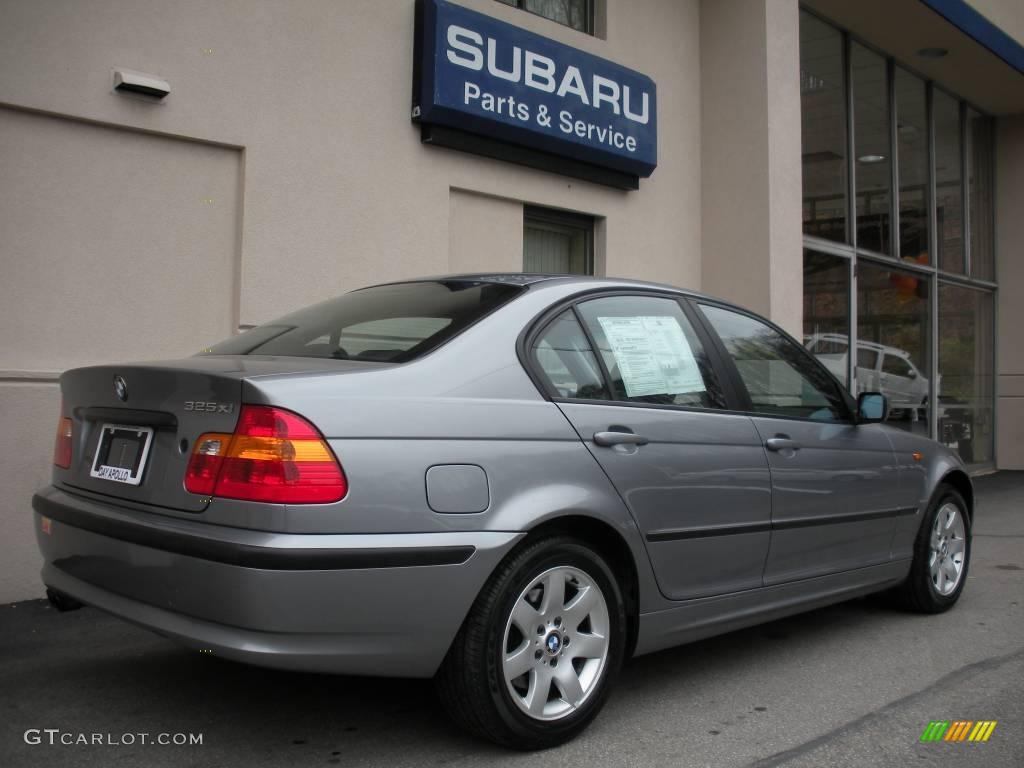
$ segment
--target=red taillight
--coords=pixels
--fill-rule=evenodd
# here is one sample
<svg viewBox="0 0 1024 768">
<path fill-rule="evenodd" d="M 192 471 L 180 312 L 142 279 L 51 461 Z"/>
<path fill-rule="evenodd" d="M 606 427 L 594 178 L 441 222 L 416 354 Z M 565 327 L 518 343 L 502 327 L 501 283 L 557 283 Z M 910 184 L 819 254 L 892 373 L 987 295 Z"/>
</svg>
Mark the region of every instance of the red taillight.
<svg viewBox="0 0 1024 768">
<path fill-rule="evenodd" d="M 186 474 L 185 487 L 187 491 L 203 495 L 263 502 L 297 504 L 337 502 L 347 494 L 347 482 L 341 467 L 322 435 L 306 420 L 294 413 L 275 407 L 246 405 L 242 407 L 234 434 L 206 433 L 196 441 Z"/>
<path fill-rule="evenodd" d="M 70 469 L 72 457 L 73 431 L 73 424 L 71 418 L 63 417 L 63 405 L 62 403 L 61 414 L 58 424 L 55 441 L 53 463 L 57 466 L 64 469 Z"/>
</svg>

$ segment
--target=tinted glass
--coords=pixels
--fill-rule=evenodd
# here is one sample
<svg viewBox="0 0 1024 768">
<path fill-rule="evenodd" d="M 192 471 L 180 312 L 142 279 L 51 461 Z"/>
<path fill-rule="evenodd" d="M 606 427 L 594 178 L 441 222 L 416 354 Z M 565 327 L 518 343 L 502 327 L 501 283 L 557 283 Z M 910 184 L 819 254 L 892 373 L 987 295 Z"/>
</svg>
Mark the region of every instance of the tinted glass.
<svg viewBox="0 0 1024 768">
<path fill-rule="evenodd" d="M 581 303 L 578 308 L 599 350 L 610 377 L 616 399 L 644 403 L 701 407 L 725 407 L 724 397 L 702 344 L 677 302 L 670 299 L 650 297 L 623 296 L 597 299 Z"/>
<path fill-rule="evenodd" d="M 349 293 L 288 315 L 215 345 L 207 354 L 250 354 L 397 362 L 405 362 L 433 349 L 519 294 L 523 289 L 519 286 L 471 281 L 425 281 L 378 286 Z"/>
<path fill-rule="evenodd" d="M 926 89 L 924 81 L 897 67 L 895 75 L 895 84 L 897 108 L 897 138 L 899 149 L 899 236 L 901 257 L 928 265 L 928 224 L 929 220 L 928 189 L 929 170 Z"/>
<path fill-rule="evenodd" d="M 874 366 L 857 368 L 857 392 L 876 391 L 887 396 L 890 405 L 889 424 L 928 436 L 927 403 L 929 384 L 929 325 L 928 277 L 874 265 L 863 260 L 858 263 L 858 335 L 861 340 L 875 345 L 884 356 L 879 371 Z M 918 375 L 910 377 L 908 361 L 918 370 Z"/>
<path fill-rule="evenodd" d="M 534 357 L 546 380 L 549 391 L 554 397 L 592 399 L 610 399 L 596 357 L 586 336 L 571 309 L 567 310 L 550 323 L 533 344 Z"/>
<path fill-rule="evenodd" d="M 941 269 L 953 272 L 964 272 L 964 251 L 961 138 L 960 127 L 960 102 L 936 88 L 934 92 L 934 122 L 936 153 L 936 215 L 938 255 L 937 264 Z"/>
<path fill-rule="evenodd" d="M 771 327 L 751 317 L 717 307 L 702 305 L 702 309 L 732 358 L 751 399 L 754 410 L 765 415 L 797 417 L 823 421 L 838 421 L 847 419 L 847 408 L 836 383 L 825 369 L 815 363 L 804 350 Z"/>
<path fill-rule="evenodd" d="M 854 133 L 856 168 L 855 178 L 856 187 L 857 247 L 883 253 L 890 253 L 890 190 L 892 185 L 891 168 L 891 149 L 887 66 L 883 57 L 857 43 L 852 43 L 851 48 L 854 107 Z"/>
<path fill-rule="evenodd" d="M 993 128 L 991 119 L 969 108 L 967 112 L 966 138 L 967 144 L 971 274 L 975 277 L 991 281 L 994 277 L 994 224 L 993 217 L 994 205 Z"/>
<path fill-rule="evenodd" d="M 846 111 L 843 66 L 843 40 L 839 31 L 806 12 L 800 12 L 800 74 L 802 145 L 803 209 L 804 233 L 838 241 L 846 241 Z"/>
<path fill-rule="evenodd" d="M 857 366 L 871 370 L 873 370 L 878 367 L 878 359 L 879 353 L 875 350 L 861 346 L 858 350 L 857 359 Z"/>
<path fill-rule="evenodd" d="M 939 385 L 937 418 L 939 440 L 959 453 L 966 463 L 990 462 L 993 457 L 993 388 L 994 332 L 993 294 L 948 284 L 939 284 L 939 345 L 938 349 Z"/>
<path fill-rule="evenodd" d="M 911 377 L 916 375 L 914 371 L 904 358 L 892 355 L 886 355 L 884 359 L 882 369 L 883 373 L 905 377 Z"/>
<path fill-rule="evenodd" d="M 849 310 L 849 262 L 842 258 L 805 250 L 803 271 L 804 293 L 804 333 L 805 343 L 810 352 L 842 382 L 847 383 L 849 376 L 848 368 Z"/>
</svg>

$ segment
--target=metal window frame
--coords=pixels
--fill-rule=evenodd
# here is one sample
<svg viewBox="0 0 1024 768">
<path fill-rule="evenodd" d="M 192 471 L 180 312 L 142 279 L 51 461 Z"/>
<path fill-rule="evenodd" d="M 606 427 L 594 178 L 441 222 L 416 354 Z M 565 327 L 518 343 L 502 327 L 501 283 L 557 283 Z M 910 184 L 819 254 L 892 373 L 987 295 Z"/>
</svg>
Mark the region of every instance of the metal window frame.
<svg viewBox="0 0 1024 768">
<path fill-rule="evenodd" d="M 803 234 L 803 249 L 846 258 L 849 264 L 848 301 L 850 348 L 855 349 L 858 342 L 858 263 L 863 259 L 865 263 L 917 274 L 928 282 L 928 368 L 930 376 L 927 413 L 929 437 L 939 439 L 937 413 L 939 362 L 939 285 L 950 284 L 990 293 L 993 303 L 992 344 L 993 348 L 991 401 L 994 409 L 997 403 L 998 340 L 997 333 L 999 254 L 997 243 L 993 242 L 992 280 L 974 277 L 970 240 L 971 236 L 967 140 L 967 115 L 970 108 L 990 121 L 990 142 L 993 149 L 991 183 L 995 187 L 998 169 L 995 121 L 991 115 L 968 100 L 935 83 L 932 79 L 801 3 L 800 10 L 841 34 L 844 99 L 846 108 L 845 125 L 846 170 L 845 243 Z M 888 92 L 891 175 L 890 200 L 890 254 L 879 253 L 860 247 L 857 241 L 857 204 L 852 46 L 854 42 L 884 57 L 887 70 L 886 85 Z M 899 226 L 900 185 L 898 127 L 898 100 L 895 81 L 897 67 L 920 79 L 925 85 L 926 102 L 928 177 L 926 188 L 929 264 L 906 263 L 902 258 Z M 938 257 L 935 114 L 935 93 L 937 89 L 956 100 L 959 106 L 960 164 L 964 273 L 955 273 L 940 269 Z M 971 466 L 975 470 L 996 466 L 998 444 L 997 419 L 993 419 L 991 461 Z M 855 354 L 848 355 L 848 377 L 851 393 L 857 388 Z M 991 215 L 994 232 L 998 212 L 993 208 Z"/>
</svg>

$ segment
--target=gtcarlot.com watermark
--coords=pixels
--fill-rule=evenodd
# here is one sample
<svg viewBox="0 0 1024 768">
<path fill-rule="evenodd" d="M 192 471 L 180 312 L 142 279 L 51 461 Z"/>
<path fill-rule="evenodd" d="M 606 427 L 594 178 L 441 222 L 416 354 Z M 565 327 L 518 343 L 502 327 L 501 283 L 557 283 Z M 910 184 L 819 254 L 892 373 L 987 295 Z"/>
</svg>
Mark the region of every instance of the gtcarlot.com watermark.
<svg viewBox="0 0 1024 768">
<path fill-rule="evenodd" d="M 162 746 L 201 746 L 203 742 L 203 733 L 154 733 L 145 732 L 129 733 L 92 733 L 65 731 L 54 728 L 44 728 L 42 729 L 27 729 L 23 736 L 25 743 L 30 745 L 105 746 L 157 745 Z"/>
</svg>

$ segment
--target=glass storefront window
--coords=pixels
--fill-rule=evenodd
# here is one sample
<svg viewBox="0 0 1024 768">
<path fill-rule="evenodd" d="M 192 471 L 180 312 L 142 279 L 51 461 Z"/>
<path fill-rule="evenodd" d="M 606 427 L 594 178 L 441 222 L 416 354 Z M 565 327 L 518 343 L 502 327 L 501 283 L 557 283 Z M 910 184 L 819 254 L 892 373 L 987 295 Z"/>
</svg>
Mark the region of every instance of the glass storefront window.
<svg viewBox="0 0 1024 768">
<path fill-rule="evenodd" d="M 847 176 L 846 119 L 843 54 L 843 39 L 839 31 L 805 12 L 801 12 L 800 37 L 800 79 L 802 134 L 803 222 L 804 233 L 840 242 L 846 241 Z"/>
<path fill-rule="evenodd" d="M 939 441 L 956 450 L 966 464 L 991 462 L 993 456 L 993 401 L 994 329 L 993 298 L 991 293 L 949 284 L 939 284 L 938 408 L 936 413 Z"/>
<path fill-rule="evenodd" d="M 962 165 L 962 150 L 960 126 L 960 102 L 938 89 L 934 89 L 933 105 L 935 138 L 936 216 L 938 257 L 936 262 L 939 268 L 951 272 L 963 273 L 965 268 L 963 226 Z"/>
<path fill-rule="evenodd" d="M 987 280 L 994 280 L 994 247 L 993 196 L 994 192 L 993 163 L 993 131 L 991 119 L 972 109 L 967 110 L 966 137 L 967 147 L 970 253 L 971 274 L 975 277 Z"/>
<path fill-rule="evenodd" d="M 897 67 L 895 75 L 897 126 L 899 189 L 899 240 L 901 257 L 923 264 L 928 264 L 928 238 L 929 216 L 928 193 L 929 170 L 926 86 L 923 80 Z"/>
<path fill-rule="evenodd" d="M 889 422 L 893 425 L 925 436 L 929 435 L 928 420 L 929 375 L 930 369 L 928 278 L 924 275 L 859 261 L 857 291 L 857 324 L 858 350 L 856 370 L 856 392 L 877 391 L 887 396 L 890 406 Z"/>
<path fill-rule="evenodd" d="M 871 48 L 808 11 L 800 11 L 800 83 L 802 114 L 804 270 L 803 341 L 808 350 L 844 383 L 853 371 L 852 392 L 881 391 L 891 401 L 890 424 L 935 439 L 957 450 L 968 464 L 982 465 L 994 462 L 994 301 L 995 262 L 994 205 L 995 147 L 994 121 L 939 86 L 913 74 L 898 61 Z"/>
<path fill-rule="evenodd" d="M 887 64 L 883 57 L 854 42 L 851 47 L 854 129 L 857 247 L 881 253 L 889 253 L 891 219 L 890 202 L 892 150 L 891 152 Z"/>
<path fill-rule="evenodd" d="M 834 374 L 844 385 L 848 385 L 849 373 L 849 262 L 843 258 L 805 250 L 803 271 L 804 291 L 804 343 L 808 350 Z"/>
</svg>

